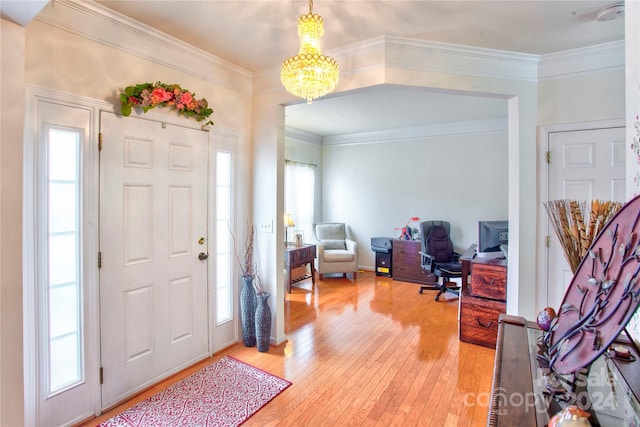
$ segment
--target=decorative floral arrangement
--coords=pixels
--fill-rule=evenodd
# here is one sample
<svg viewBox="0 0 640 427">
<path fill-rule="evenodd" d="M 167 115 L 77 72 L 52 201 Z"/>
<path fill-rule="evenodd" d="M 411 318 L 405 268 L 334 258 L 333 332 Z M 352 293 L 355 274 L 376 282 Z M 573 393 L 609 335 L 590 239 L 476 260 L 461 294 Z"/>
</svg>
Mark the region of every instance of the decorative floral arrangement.
<svg viewBox="0 0 640 427">
<path fill-rule="evenodd" d="M 179 114 L 187 117 L 194 118 L 198 121 L 206 121 L 204 125 L 213 125 L 214 123 L 207 118 L 214 112 L 208 106 L 207 99 L 197 99 L 194 94 L 176 84 L 166 84 L 159 82 L 155 83 L 143 83 L 128 87 L 120 94 L 121 108 L 122 115 L 129 116 L 133 107 L 139 107 L 145 113 L 151 109 L 157 107 L 170 107 L 176 110 Z"/>
</svg>

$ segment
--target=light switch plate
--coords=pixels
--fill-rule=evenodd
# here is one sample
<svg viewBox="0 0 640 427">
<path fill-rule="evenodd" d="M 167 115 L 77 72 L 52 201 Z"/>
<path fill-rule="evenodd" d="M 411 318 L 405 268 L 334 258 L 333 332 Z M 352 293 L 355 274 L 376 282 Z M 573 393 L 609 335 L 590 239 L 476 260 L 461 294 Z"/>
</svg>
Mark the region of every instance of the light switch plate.
<svg viewBox="0 0 640 427">
<path fill-rule="evenodd" d="M 265 220 L 263 220 L 259 223 L 258 228 L 259 231 L 265 233 L 273 233 L 273 220 L 269 219 Z"/>
</svg>

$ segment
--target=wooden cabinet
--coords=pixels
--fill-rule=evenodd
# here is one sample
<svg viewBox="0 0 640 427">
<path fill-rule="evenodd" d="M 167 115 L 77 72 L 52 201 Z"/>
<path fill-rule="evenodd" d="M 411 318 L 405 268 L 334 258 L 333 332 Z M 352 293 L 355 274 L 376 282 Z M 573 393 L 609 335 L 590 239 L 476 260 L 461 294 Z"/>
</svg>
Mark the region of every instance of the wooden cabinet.
<svg viewBox="0 0 640 427">
<path fill-rule="evenodd" d="M 433 284 L 437 281 L 434 275 L 422 269 L 421 264 L 421 257 L 419 252 L 421 251 L 421 242 L 418 240 L 406 240 L 394 239 L 392 242 L 392 262 L 393 270 L 392 275 L 394 280 L 404 281 L 422 284 Z"/>
<path fill-rule="evenodd" d="M 506 312 L 507 266 L 506 260 L 478 258 L 471 262 L 471 280 L 468 284 L 464 280 L 460 299 L 459 336 L 461 341 L 481 345 L 486 347 L 495 348 L 498 330 L 498 319 L 501 314 Z"/>
</svg>

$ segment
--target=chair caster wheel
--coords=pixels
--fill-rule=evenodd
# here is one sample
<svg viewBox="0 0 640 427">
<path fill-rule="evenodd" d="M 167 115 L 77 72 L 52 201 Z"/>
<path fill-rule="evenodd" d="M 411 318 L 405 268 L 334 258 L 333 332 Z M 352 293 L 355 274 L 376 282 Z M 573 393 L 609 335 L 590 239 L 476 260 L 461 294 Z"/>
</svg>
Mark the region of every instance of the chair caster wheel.
<svg viewBox="0 0 640 427">
<path fill-rule="evenodd" d="M 439 296 L 438 294 L 435 298 L 435 301 L 438 302 L 439 300 Z"/>
<path fill-rule="evenodd" d="M 423 293 L 423 289 L 420 289 L 419 292 L 419 294 L 422 294 Z"/>
</svg>

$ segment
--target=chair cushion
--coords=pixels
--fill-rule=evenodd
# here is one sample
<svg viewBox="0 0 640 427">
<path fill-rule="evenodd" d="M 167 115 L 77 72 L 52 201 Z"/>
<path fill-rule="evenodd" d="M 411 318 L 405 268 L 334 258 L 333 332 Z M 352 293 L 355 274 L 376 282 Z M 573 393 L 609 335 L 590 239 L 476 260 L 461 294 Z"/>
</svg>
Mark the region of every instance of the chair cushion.
<svg viewBox="0 0 640 427">
<path fill-rule="evenodd" d="M 324 250 L 324 262 L 352 262 L 355 258 L 354 254 L 345 250 Z"/>
<path fill-rule="evenodd" d="M 324 223 L 322 224 L 317 224 L 315 230 L 318 240 L 325 250 L 340 249 L 346 249 L 345 239 L 346 237 L 345 227 L 344 223 Z"/>
<path fill-rule="evenodd" d="M 346 247 L 345 240 L 323 239 L 319 242 L 323 247 L 326 250 L 335 250 L 342 249 L 342 250 L 346 249 Z"/>
<path fill-rule="evenodd" d="M 460 274 L 462 270 L 461 265 L 461 263 L 449 262 L 445 262 L 447 263 L 437 263 L 436 268 L 447 273 L 452 274 Z"/>
<path fill-rule="evenodd" d="M 315 229 L 317 238 L 321 241 L 324 240 L 345 240 L 346 236 L 345 227 L 344 223 L 325 223 L 321 224 L 317 224 Z"/>
</svg>

